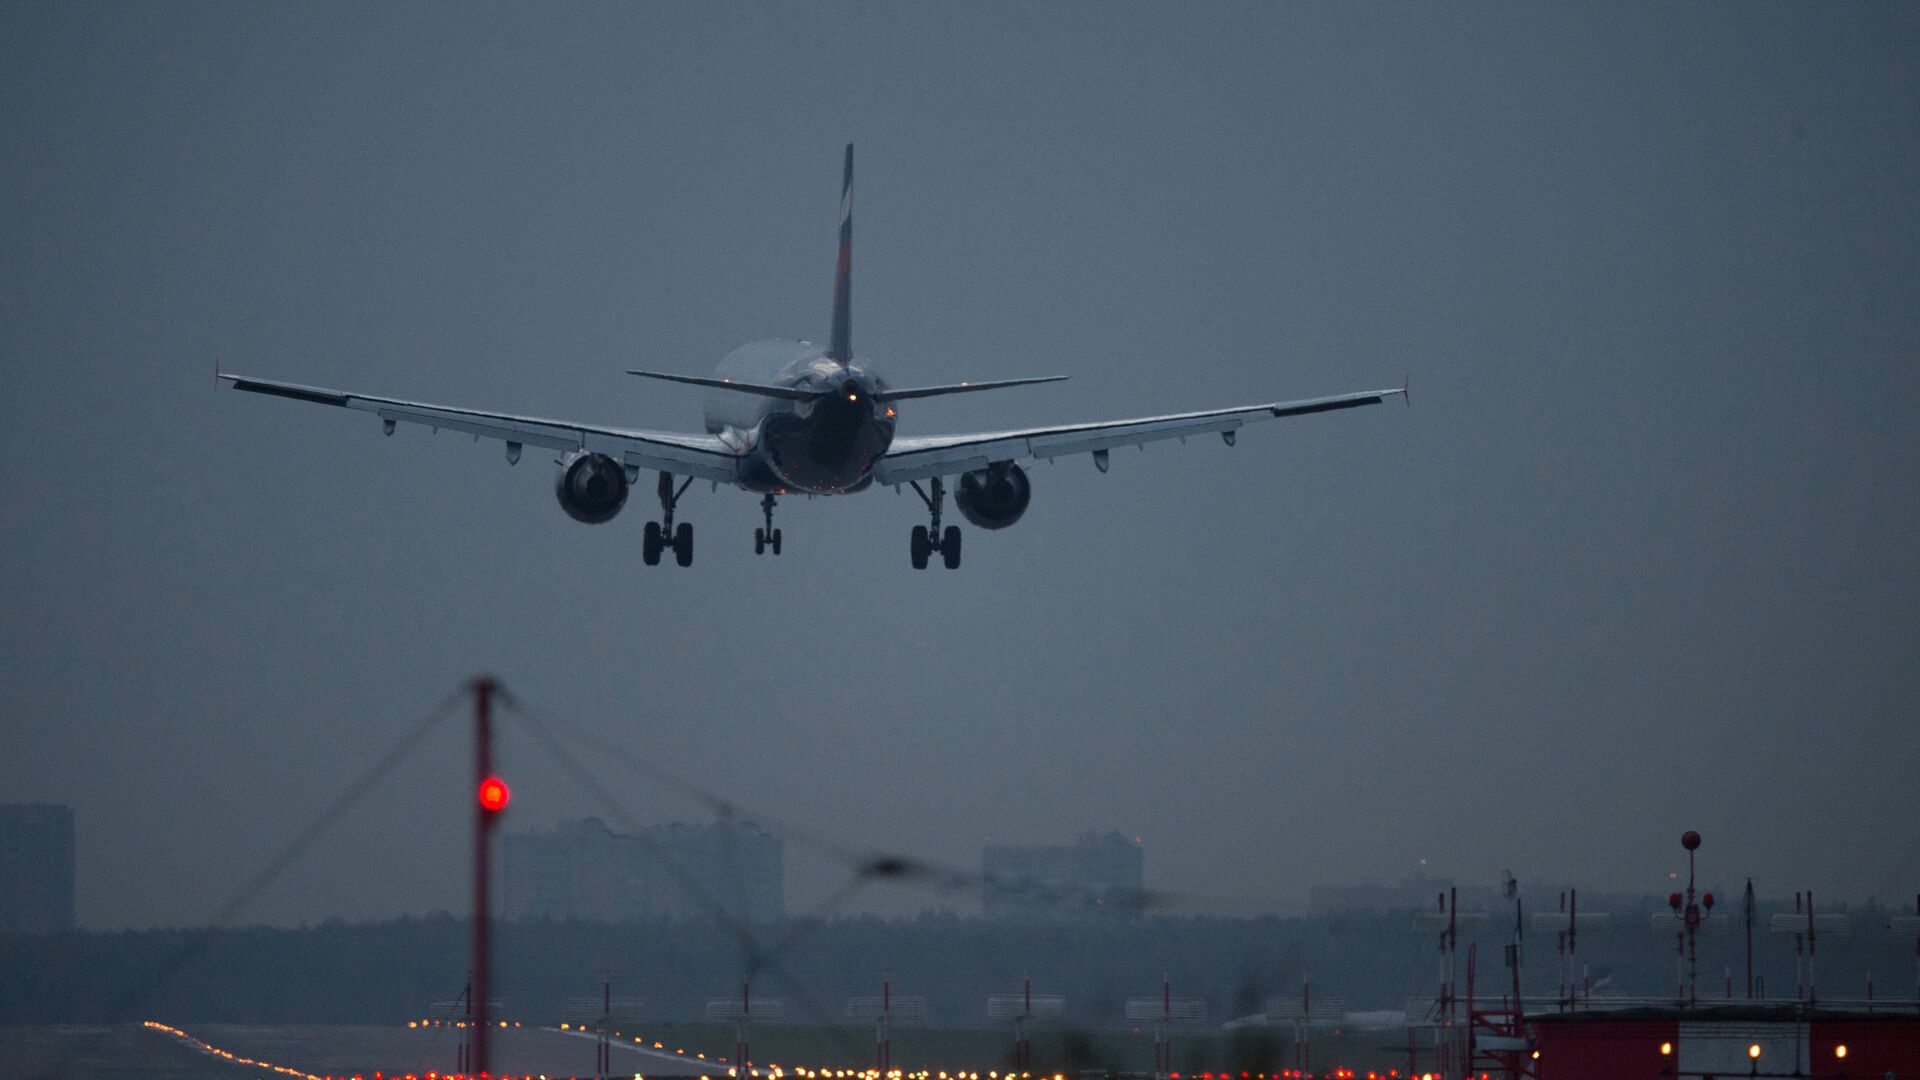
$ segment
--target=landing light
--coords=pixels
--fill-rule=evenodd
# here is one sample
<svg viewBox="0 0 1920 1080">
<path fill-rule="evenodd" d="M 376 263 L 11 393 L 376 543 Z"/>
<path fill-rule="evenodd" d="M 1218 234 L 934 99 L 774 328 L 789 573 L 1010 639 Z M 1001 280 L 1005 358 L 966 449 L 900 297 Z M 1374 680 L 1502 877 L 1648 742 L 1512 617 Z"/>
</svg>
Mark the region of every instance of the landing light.
<svg viewBox="0 0 1920 1080">
<path fill-rule="evenodd" d="M 1843 1044 L 1836 1045 L 1834 1053 L 1836 1058 L 1843 1059 L 1847 1056 L 1847 1047 Z"/>
</svg>

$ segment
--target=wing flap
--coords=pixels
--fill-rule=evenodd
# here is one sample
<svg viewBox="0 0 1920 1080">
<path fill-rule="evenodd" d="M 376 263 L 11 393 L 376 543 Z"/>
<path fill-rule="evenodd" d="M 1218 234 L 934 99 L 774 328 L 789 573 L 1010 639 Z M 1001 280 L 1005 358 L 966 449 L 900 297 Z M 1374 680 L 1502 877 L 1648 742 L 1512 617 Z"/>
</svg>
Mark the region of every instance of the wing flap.
<svg viewBox="0 0 1920 1080">
<path fill-rule="evenodd" d="M 394 422 L 414 423 L 476 436 L 564 451 L 580 448 L 583 442 L 579 436 L 560 433 L 558 429 L 544 430 L 528 425 L 510 426 L 474 420 L 458 415 L 431 415 L 423 412 L 388 407 L 371 410 L 382 419 Z"/>
<path fill-rule="evenodd" d="M 1162 416 L 1011 431 L 899 439 L 875 469 L 876 480 L 885 485 L 974 471 L 990 464 L 1033 458 L 1054 458 L 1083 453 L 1099 453 L 1119 447 L 1205 434 L 1230 433 L 1251 422 L 1378 404 L 1405 391 L 1400 388 Z"/>
<path fill-rule="evenodd" d="M 412 423 L 511 443 L 564 451 L 582 449 L 605 453 L 631 466 L 728 483 L 737 478 L 739 455 L 714 436 L 624 429 L 394 399 L 222 373 L 218 377 L 231 383 L 235 389 L 372 413 L 388 423 Z"/>
</svg>

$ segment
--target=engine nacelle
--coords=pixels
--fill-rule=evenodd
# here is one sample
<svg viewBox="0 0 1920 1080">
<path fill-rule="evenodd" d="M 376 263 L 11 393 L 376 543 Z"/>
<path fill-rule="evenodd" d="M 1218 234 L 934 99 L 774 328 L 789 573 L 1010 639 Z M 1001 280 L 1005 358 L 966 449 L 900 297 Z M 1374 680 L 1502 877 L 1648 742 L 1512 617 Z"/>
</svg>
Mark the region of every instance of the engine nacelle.
<svg viewBox="0 0 1920 1080">
<path fill-rule="evenodd" d="M 629 493 L 629 485 L 624 467 L 614 459 L 604 454 L 575 450 L 562 460 L 556 483 L 556 496 L 563 510 L 574 520 L 588 524 L 600 524 L 612 520 L 623 507 Z"/>
<path fill-rule="evenodd" d="M 977 527 L 990 530 L 1005 528 L 1017 522 L 1025 512 L 1031 500 L 1031 487 L 1025 472 L 1018 465 L 1007 463 L 961 475 L 954 500 L 962 514 Z"/>
</svg>

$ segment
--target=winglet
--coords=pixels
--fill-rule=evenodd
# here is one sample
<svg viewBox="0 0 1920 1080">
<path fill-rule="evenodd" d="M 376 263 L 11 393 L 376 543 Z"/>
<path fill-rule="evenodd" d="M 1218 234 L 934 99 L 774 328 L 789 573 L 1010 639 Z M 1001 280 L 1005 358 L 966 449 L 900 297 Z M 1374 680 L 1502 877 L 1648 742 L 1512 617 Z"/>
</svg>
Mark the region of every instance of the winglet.
<svg viewBox="0 0 1920 1080">
<path fill-rule="evenodd" d="M 835 277 L 830 345 L 827 354 L 828 358 L 844 363 L 851 361 L 850 328 L 850 289 L 851 219 L 853 164 L 853 144 L 848 143 L 845 151 L 838 260 Z"/>
</svg>

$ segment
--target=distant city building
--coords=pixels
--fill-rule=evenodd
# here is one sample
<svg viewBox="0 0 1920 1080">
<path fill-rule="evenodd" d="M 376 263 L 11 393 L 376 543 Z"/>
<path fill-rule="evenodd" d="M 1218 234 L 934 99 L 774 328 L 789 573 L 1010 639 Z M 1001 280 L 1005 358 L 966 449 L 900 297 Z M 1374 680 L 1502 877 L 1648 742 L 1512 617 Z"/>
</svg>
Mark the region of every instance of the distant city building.
<svg viewBox="0 0 1920 1080">
<path fill-rule="evenodd" d="M 73 929 L 75 922 L 75 841 L 74 814 L 69 806 L 42 804 L 0 805 L 0 933 L 16 934 L 48 933 Z"/>
<path fill-rule="evenodd" d="M 1313 886 L 1309 891 L 1309 912 L 1314 915 L 1329 915 L 1345 913 L 1403 913 L 1428 910 L 1435 906 L 1437 898 L 1455 885 L 1451 879 L 1415 877 L 1402 880 L 1396 887 L 1370 883 L 1353 885 Z"/>
<path fill-rule="evenodd" d="M 1143 903 L 1143 849 L 1138 841 L 1111 832 L 1105 834 L 1083 833 L 1074 844 L 1062 846 L 987 845 L 983 850 L 983 914 L 989 918 L 1138 917 Z"/>
<path fill-rule="evenodd" d="M 717 910 L 751 923 L 777 922 L 784 918 L 784 843 L 752 823 L 697 825 L 679 823 L 649 827 L 636 834 L 616 832 L 596 817 L 558 825 L 548 831 L 509 834 L 504 838 L 502 909 L 507 917 L 541 917 L 622 921 L 652 918 L 711 917 Z"/>
<path fill-rule="evenodd" d="M 1437 911 L 1441 897 L 1456 886 L 1452 879 L 1417 876 L 1403 880 L 1397 885 L 1364 884 L 1335 886 L 1315 886 L 1309 889 L 1309 914 L 1320 916 L 1348 913 L 1396 914 Z M 1511 908 L 1499 889 L 1488 886 L 1464 886 L 1457 889 L 1457 902 L 1459 911 L 1484 912 Z M 1565 886 L 1526 886 L 1527 893 L 1537 901 L 1550 899 Z"/>
</svg>

